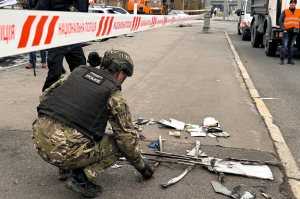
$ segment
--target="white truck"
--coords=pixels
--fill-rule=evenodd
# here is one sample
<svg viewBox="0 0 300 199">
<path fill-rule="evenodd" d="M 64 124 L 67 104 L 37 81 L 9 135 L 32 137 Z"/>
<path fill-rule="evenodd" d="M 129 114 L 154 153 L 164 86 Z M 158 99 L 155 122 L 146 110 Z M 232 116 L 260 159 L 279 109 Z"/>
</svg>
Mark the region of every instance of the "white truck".
<svg viewBox="0 0 300 199">
<path fill-rule="evenodd" d="M 253 47 L 258 47 L 260 46 L 265 48 L 265 54 L 268 56 L 275 56 L 278 46 L 282 44 L 282 37 L 283 33 L 278 23 L 278 20 L 283 10 L 288 9 L 290 0 L 251 0 L 251 15 L 253 18 L 250 25 L 251 31 L 251 43 Z M 299 44 L 300 39 L 299 34 L 295 43 Z M 297 45 L 298 50 L 300 45 Z"/>
<path fill-rule="evenodd" d="M 242 40 L 250 40 L 251 34 L 250 29 L 250 25 L 253 17 L 251 15 L 251 1 L 249 0 L 244 0 L 246 1 L 242 1 L 242 7 L 236 11 L 237 16 L 239 16 L 237 31 L 238 31 L 238 35 L 242 35 Z"/>
</svg>

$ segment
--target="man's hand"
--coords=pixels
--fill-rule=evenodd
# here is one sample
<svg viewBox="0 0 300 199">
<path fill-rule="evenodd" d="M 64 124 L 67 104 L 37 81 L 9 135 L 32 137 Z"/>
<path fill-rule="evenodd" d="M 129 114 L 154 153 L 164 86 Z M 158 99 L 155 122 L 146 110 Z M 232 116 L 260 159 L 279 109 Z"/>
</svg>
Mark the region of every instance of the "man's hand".
<svg viewBox="0 0 300 199">
<path fill-rule="evenodd" d="M 149 179 L 151 178 L 153 174 L 153 169 L 152 171 L 151 167 L 147 164 L 146 163 L 144 169 L 138 171 L 143 175 L 144 178 Z"/>
</svg>

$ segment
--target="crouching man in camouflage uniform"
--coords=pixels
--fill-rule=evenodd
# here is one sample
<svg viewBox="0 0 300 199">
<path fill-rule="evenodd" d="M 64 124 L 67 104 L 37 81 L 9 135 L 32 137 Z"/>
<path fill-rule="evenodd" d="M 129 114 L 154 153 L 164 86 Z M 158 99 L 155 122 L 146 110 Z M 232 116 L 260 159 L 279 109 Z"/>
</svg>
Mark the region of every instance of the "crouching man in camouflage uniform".
<svg viewBox="0 0 300 199">
<path fill-rule="evenodd" d="M 121 50 L 111 50 L 105 52 L 100 69 L 90 66 L 81 66 L 75 69 L 70 75 L 63 78 L 55 83 L 40 96 L 40 104 L 37 108 L 38 112 L 38 118 L 34 124 L 32 133 L 35 141 L 35 146 L 39 155 L 47 162 L 58 167 L 61 180 L 66 180 L 65 185 L 68 189 L 92 198 L 100 195 L 102 191 L 102 187 L 91 180 L 99 175 L 107 168 L 112 165 L 122 154 L 146 179 L 151 178 L 153 172 L 149 165 L 143 163 L 139 142 L 139 135 L 134 129 L 129 108 L 121 92 L 121 85 L 128 76 L 132 76 L 134 65 L 129 55 L 125 52 Z M 113 135 L 108 135 L 104 134 L 107 123 L 109 121 L 113 129 Z M 68 171 L 72 172 L 68 175 Z"/>
</svg>

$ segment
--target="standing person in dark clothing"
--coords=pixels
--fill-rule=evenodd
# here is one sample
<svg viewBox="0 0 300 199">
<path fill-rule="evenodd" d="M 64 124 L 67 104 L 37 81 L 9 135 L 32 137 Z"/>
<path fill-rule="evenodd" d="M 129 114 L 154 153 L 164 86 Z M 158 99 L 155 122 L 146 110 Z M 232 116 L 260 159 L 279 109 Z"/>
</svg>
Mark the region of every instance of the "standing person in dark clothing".
<svg viewBox="0 0 300 199">
<path fill-rule="evenodd" d="M 85 58 L 81 43 L 77 44 L 70 45 L 53 48 L 48 50 L 48 57 L 47 61 L 49 70 L 45 83 L 42 89 L 43 92 L 60 78 L 63 71 L 63 58 L 65 57 L 68 64 L 69 64 L 69 68 L 71 72 L 77 67 L 81 65 L 86 65 L 86 58 Z M 39 0 L 36 10 L 40 10 L 63 11 L 88 12 L 89 0 Z"/>
<path fill-rule="evenodd" d="M 284 61 L 286 49 L 288 46 L 288 64 L 294 65 L 296 64 L 292 61 L 293 53 L 293 46 L 295 42 L 297 35 L 299 32 L 300 13 L 300 9 L 296 9 L 297 0 L 290 0 L 290 5 L 289 9 L 286 9 L 282 12 L 278 22 L 281 28 L 282 31 L 283 29 L 282 46 L 280 56 L 280 63 L 278 64 L 283 65 Z"/>
</svg>

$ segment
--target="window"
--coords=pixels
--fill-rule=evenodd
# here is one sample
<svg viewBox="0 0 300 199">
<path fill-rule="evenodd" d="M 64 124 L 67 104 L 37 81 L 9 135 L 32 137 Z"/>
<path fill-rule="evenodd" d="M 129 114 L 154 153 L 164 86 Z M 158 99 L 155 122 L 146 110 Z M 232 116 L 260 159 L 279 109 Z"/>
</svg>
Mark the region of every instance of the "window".
<svg viewBox="0 0 300 199">
<path fill-rule="evenodd" d="M 114 11 L 109 9 L 110 10 L 106 10 L 107 12 L 107 13 L 111 14 L 115 14 Z"/>
<path fill-rule="evenodd" d="M 148 6 L 153 7 L 162 7 L 162 2 L 160 1 L 150 1 L 149 3 L 150 5 Z"/>
<path fill-rule="evenodd" d="M 251 1 L 249 1 L 247 2 L 246 13 L 251 13 Z"/>
<path fill-rule="evenodd" d="M 122 14 L 126 14 L 126 12 L 122 9 L 118 8 L 114 8 L 114 10 Z"/>
<path fill-rule="evenodd" d="M 93 13 L 104 13 L 104 11 L 102 10 L 92 10 Z"/>
</svg>

